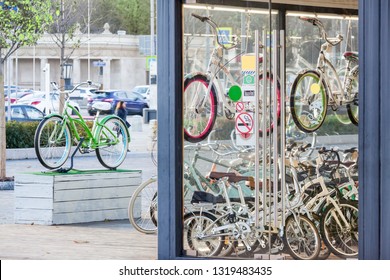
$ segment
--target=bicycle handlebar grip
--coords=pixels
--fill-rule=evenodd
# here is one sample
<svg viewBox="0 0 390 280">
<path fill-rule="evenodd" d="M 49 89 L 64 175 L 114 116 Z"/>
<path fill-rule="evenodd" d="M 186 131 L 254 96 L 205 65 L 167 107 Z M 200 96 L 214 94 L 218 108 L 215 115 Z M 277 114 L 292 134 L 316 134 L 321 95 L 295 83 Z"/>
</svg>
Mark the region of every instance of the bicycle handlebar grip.
<svg viewBox="0 0 390 280">
<path fill-rule="evenodd" d="M 311 143 L 308 143 L 299 147 L 299 151 L 303 152 L 307 150 L 307 149 L 311 147 Z"/>
<path fill-rule="evenodd" d="M 194 13 L 191 13 L 192 16 L 196 18 L 197 18 L 203 22 L 210 19 L 209 17 L 203 17 Z"/>
<path fill-rule="evenodd" d="M 317 25 L 316 24 L 317 19 L 310 17 L 308 17 L 300 16 L 299 19 L 305 21 L 312 23 L 313 25 Z"/>
</svg>

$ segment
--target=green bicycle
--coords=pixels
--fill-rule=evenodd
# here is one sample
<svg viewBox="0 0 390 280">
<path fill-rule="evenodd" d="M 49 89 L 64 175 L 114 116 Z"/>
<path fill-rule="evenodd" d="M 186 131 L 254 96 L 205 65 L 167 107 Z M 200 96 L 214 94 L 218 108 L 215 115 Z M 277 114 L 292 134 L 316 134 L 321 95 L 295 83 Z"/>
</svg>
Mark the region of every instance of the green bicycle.
<svg viewBox="0 0 390 280">
<path fill-rule="evenodd" d="M 51 114 L 45 117 L 39 124 L 35 133 L 34 140 L 35 151 L 38 159 L 43 166 L 49 169 L 59 169 L 67 160 L 73 147 L 72 144 L 76 144 L 72 157 L 78 150 L 82 153 L 87 153 L 95 151 L 99 162 L 105 167 L 111 169 L 115 169 L 123 162 L 126 157 L 130 140 L 130 135 L 126 125 L 123 120 L 114 115 L 109 115 L 99 120 L 100 111 L 111 109 L 111 104 L 104 102 L 97 102 L 93 105 L 97 112 L 91 130 L 87 125 L 80 113 L 69 103 L 69 95 L 65 101 L 64 108 L 62 114 Z M 92 82 L 88 81 L 77 85 L 68 93 L 70 93 L 82 85 L 92 85 Z M 58 90 L 58 88 L 54 82 L 53 86 Z M 75 116 L 70 114 L 71 112 L 75 113 Z M 80 127 L 83 133 L 79 133 Z"/>
</svg>

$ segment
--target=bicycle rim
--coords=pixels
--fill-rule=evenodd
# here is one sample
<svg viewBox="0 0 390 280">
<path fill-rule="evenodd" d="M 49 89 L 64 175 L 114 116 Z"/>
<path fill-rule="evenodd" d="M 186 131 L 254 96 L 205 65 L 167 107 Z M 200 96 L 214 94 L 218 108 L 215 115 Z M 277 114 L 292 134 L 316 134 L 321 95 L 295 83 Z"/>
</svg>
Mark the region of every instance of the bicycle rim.
<svg viewBox="0 0 390 280">
<path fill-rule="evenodd" d="M 154 140 L 152 145 L 151 152 L 151 159 L 153 163 L 157 168 L 158 165 L 158 160 L 157 149 L 158 147 L 157 140 Z"/>
<path fill-rule="evenodd" d="M 129 203 L 128 212 L 129 220 L 135 229 L 142 233 L 151 234 L 157 232 L 157 219 L 158 215 L 157 192 L 157 178 L 152 178 L 147 181 L 143 183 L 137 188 L 132 197 Z"/>
<path fill-rule="evenodd" d="M 337 109 L 339 110 L 333 112 L 334 115 L 337 120 L 341 123 L 347 125 L 351 124 L 351 121 L 348 113 L 347 111 L 349 110 L 342 108 L 344 107 L 341 107 Z"/>
<path fill-rule="evenodd" d="M 100 129 L 97 134 L 97 140 L 99 144 L 99 148 L 96 149 L 96 154 L 99 161 L 105 168 L 113 169 L 119 166 L 124 160 L 126 158 L 128 146 L 128 132 L 127 128 L 121 119 L 113 117 L 106 120 L 102 125 L 103 125 Z"/>
<path fill-rule="evenodd" d="M 183 123 L 185 140 L 195 143 L 205 139 L 211 131 L 215 123 L 217 111 L 217 101 L 214 87 L 209 88 L 209 82 L 205 76 L 201 75 L 196 76 L 185 80 L 184 84 L 183 107 Z"/>
<path fill-rule="evenodd" d="M 339 204 L 340 212 L 332 205 L 327 209 L 323 215 L 321 222 L 321 230 L 324 241 L 334 254 L 340 257 L 346 258 L 349 257 L 357 257 L 358 253 L 358 211 L 357 204 L 349 202 L 351 203 L 343 203 Z M 344 223 L 342 216 L 347 220 L 347 224 Z"/>
<path fill-rule="evenodd" d="M 351 92 L 350 94 L 354 95 L 354 99 L 352 103 L 348 104 L 347 107 L 348 115 L 352 123 L 357 126 L 359 121 L 359 117 L 358 102 L 359 104 L 358 97 L 358 79 L 359 81 L 358 73 L 354 78 L 352 82 Z"/>
<path fill-rule="evenodd" d="M 59 116 L 53 116 L 41 121 L 38 127 L 35 134 L 34 141 L 35 151 L 38 159 L 43 166 L 49 169 L 53 169 L 61 167 L 65 163 L 69 156 L 71 149 L 71 134 L 69 128 L 67 124 L 63 125 L 63 118 Z"/>
<path fill-rule="evenodd" d="M 309 71 L 299 75 L 294 82 L 290 99 L 290 107 L 294 122 L 299 129 L 305 132 L 313 132 L 320 128 L 325 119 L 327 111 L 327 93 L 323 82 L 319 86 L 320 77 L 315 71 Z"/>
<path fill-rule="evenodd" d="M 184 234 L 183 238 L 184 242 L 184 246 L 183 246 L 185 250 L 192 250 L 196 251 L 198 256 L 206 257 L 217 256 L 221 252 L 223 245 L 223 241 L 225 239 L 221 236 L 216 236 L 212 231 L 212 229 L 220 225 L 216 222 L 216 217 L 208 213 L 194 213 L 190 214 L 185 218 L 184 223 Z"/>
<path fill-rule="evenodd" d="M 307 260 L 313 260 L 317 258 L 320 252 L 321 246 L 320 236 L 316 227 L 306 216 L 299 215 L 296 219 L 292 216 L 287 218 L 286 223 L 284 239 L 286 247 L 289 253 L 294 259 Z"/>
</svg>

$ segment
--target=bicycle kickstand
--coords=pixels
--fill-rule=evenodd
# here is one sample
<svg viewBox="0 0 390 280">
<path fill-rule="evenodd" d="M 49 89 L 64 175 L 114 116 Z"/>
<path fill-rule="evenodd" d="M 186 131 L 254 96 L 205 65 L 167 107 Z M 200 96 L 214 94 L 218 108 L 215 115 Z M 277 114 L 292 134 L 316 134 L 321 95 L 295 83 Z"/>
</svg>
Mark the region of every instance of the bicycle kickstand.
<svg viewBox="0 0 390 280">
<path fill-rule="evenodd" d="M 82 138 L 81 136 L 80 141 L 72 154 L 70 158 L 70 159 L 71 160 L 70 167 L 66 168 L 62 168 L 62 167 L 54 171 L 61 173 L 66 173 L 71 170 L 72 170 L 73 166 L 73 163 L 74 157 L 77 152 L 82 144 L 84 140 L 83 136 Z"/>
</svg>

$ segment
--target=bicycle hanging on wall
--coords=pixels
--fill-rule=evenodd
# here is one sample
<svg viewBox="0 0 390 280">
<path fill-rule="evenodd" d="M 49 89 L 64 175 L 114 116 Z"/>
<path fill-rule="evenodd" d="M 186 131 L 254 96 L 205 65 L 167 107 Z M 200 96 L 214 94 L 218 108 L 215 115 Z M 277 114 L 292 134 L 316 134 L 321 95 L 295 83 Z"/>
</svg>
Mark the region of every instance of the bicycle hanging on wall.
<svg viewBox="0 0 390 280">
<path fill-rule="evenodd" d="M 304 17 L 300 17 L 300 19 L 311 23 L 319 28 L 321 37 L 326 42 L 322 44 L 319 54 L 316 68 L 302 70 L 295 79 L 291 90 L 290 101 L 290 108 L 293 119 L 297 127 L 304 132 L 313 132 L 320 128 L 324 121 L 327 114 L 328 106 L 335 111 L 340 110 L 343 105 L 345 105 L 350 119 L 353 124 L 358 125 L 358 77 L 359 73 L 358 64 L 358 52 L 346 52 L 343 54 L 348 63 L 347 67 L 344 73 L 343 81 L 332 64 L 326 57 L 325 53 L 330 51 L 331 48 L 339 44 L 344 39 L 340 34 L 335 38 L 329 38 L 321 21 L 316 18 Z"/>
<path fill-rule="evenodd" d="M 211 28 L 215 42 L 206 71 L 204 72 L 194 72 L 186 75 L 184 79 L 183 114 L 184 137 L 186 141 L 195 143 L 206 139 L 209 134 L 213 129 L 218 112 L 219 102 L 222 102 L 222 113 L 229 119 L 233 119 L 236 111 L 234 104 L 226 96 L 225 90 L 218 76 L 223 71 L 229 83 L 234 86 L 239 86 L 238 82 L 234 78 L 230 70 L 227 66 L 232 59 L 228 60 L 224 58 L 224 52 L 236 48 L 239 42 L 236 38 L 231 42 L 222 42 L 218 34 L 219 26 L 209 17 L 205 17 L 192 13 L 192 16 L 208 24 Z M 266 76 L 269 81 L 267 85 L 272 87 L 274 83 L 274 79 L 272 73 L 267 73 Z M 278 120 L 280 116 L 280 85 L 277 81 L 278 101 Z M 259 73 L 259 88 L 263 83 L 264 73 Z M 273 131 L 273 120 L 267 128 L 267 134 Z M 262 57 L 260 57 L 258 62 L 262 63 Z M 244 51 L 237 55 L 243 55 Z M 262 135 L 261 129 L 258 134 Z"/>
</svg>

